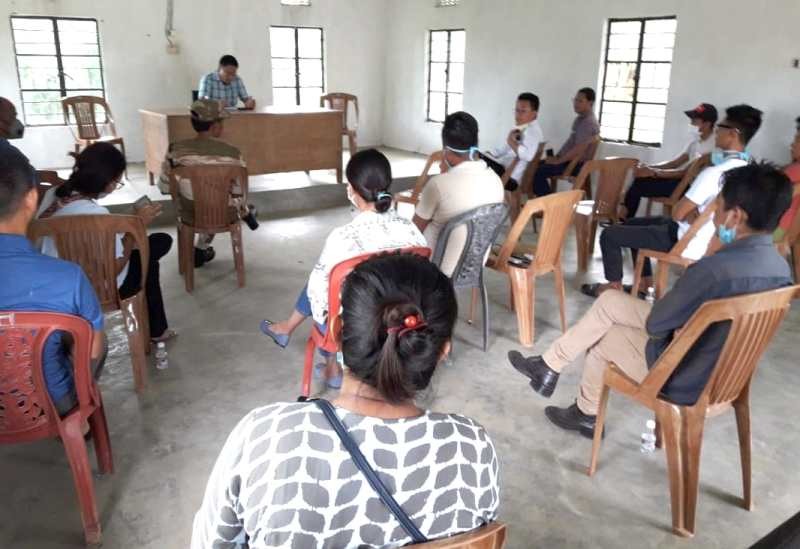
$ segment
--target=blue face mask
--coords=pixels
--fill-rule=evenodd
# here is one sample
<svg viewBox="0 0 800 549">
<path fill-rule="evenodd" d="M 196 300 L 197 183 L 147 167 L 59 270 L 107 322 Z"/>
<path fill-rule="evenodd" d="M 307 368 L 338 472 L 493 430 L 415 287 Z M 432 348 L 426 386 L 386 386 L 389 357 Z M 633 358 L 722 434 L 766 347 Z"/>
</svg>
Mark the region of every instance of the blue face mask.
<svg viewBox="0 0 800 549">
<path fill-rule="evenodd" d="M 736 237 L 736 227 L 730 228 L 723 225 L 719 225 L 717 229 L 717 235 L 719 239 L 722 244 L 726 245 L 730 244 L 735 241 Z"/>
<path fill-rule="evenodd" d="M 749 152 L 745 151 L 742 152 L 738 151 L 725 151 L 721 149 L 715 149 L 711 154 L 710 160 L 713 165 L 719 165 L 731 158 L 737 158 L 747 162 L 751 161 L 751 156 Z"/>
</svg>

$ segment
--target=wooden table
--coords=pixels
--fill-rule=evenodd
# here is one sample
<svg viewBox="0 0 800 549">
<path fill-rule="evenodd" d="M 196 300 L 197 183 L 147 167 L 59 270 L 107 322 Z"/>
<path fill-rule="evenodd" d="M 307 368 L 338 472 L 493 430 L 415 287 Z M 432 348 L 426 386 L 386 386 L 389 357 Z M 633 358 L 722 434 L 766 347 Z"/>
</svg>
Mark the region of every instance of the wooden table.
<svg viewBox="0 0 800 549">
<path fill-rule="evenodd" d="M 311 107 L 294 107 L 286 108 L 271 106 L 249 111 L 231 111 L 231 116 L 224 121 L 224 129 L 221 139 L 240 149 L 247 164 L 248 173 L 252 175 L 294 171 L 305 171 L 321 169 L 336 169 L 338 182 L 342 182 L 342 163 L 341 112 L 325 108 Z M 151 185 L 160 174 L 169 143 L 193 137 L 197 134 L 191 126 L 189 108 L 140 109 L 144 133 L 145 161 Z"/>
</svg>

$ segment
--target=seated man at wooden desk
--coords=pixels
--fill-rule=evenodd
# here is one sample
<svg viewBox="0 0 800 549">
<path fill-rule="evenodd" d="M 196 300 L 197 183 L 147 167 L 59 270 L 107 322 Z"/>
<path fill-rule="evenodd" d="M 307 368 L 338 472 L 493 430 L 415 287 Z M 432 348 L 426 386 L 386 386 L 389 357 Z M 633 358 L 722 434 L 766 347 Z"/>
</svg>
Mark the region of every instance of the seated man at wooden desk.
<svg viewBox="0 0 800 549">
<path fill-rule="evenodd" d="M 238 62 L 234 56 L 225 54 L 220 59 L 218 69 L 203 76 L 200 81 L 198 91 L 198 99 L 210 99 L 223 102 L 223 106 L 227 108 L 235 108 L 241 98 L 246 109 L 252 110 L 255 106 L 255 99 L 249 95 L 241 78 L 237 75 L 238 67 Z"/>
<path fill-rule="evenodd" d="M 242 155 L 239 149 L 219 139 L 223 131 L 223 120 L 230 115 L 222 108 L 217 100 L 201 99 L 194 102 L 191 107 L 191 123 L 197 135 L 193 138 L 171 143 L 165 159 L 159 186 L 162 192 L 169 192 L 169 175 L 172 169 L 181 166 L 214 165 L 245 165 Z M 194 208 L 191 181 L 182 178 L 179 182 L 179 194 L 181 214 L 185 221 L 193 219 Z M 210 245 L 214 235 L 198 234 L 195 246 L 195 267 L 199 267 L 215 257 L 214 249 Z M 241 198 L 236 196 L 238 185 L 234 185 L 229 204 L 232 208 L 239 208 L 243 219 L 251 230 L 257 229 L 259 225 L 256 219 L 257 212 L 254 206 L 242 204 Z"/>
</svg>

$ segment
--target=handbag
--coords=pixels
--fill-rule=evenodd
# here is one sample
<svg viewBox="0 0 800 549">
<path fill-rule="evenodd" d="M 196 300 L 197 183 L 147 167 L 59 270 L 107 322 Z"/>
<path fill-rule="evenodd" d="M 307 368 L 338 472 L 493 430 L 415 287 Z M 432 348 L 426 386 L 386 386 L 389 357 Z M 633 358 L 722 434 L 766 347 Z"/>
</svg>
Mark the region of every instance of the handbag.
<svg viewBox="0 0 800 549">
<path fill-rule="evenodd" d="M 330 424 L 336 432 L 345 448 L 346 448 L 358 469 L 362 472 L 371 486 L 379 496 L 382 501 L 400 523 L 405 531 L 415 543 L 423 543 L 429 541 L 421 532 L 389 492 L 363 454 L 355 441 L 348 432 L 346 427 L 339 418 L 333 406 L 329 401 L 322 399 L 315 399 L 314 402 L 323 413 Z"/>
</svg>

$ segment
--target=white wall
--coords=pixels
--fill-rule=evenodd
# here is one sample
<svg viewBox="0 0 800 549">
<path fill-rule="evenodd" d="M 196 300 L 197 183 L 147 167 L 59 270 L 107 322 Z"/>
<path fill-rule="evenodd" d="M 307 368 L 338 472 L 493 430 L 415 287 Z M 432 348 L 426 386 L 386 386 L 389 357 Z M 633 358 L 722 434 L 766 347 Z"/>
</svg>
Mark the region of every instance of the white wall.
<svg viewBox="0 0 800 549">
<path fill-rule="evenodd" d="M 0 94 L 21 107 L 9 20 L 11 14 L 92 17 L 98 19 L 107 96 L 114 112 L 118 132 L 124 137 L 129 161 L 143 160 L 143 143 L 138 109 L 144 107 L 164 107 L 188 105 L 201 75 L 214 69 L 221 53 L 233 53 L 240 61 L 240 72 L 250 92 L 262 106 L 272 103 L 268 29 L 270 25 L 322 26 L 325 34 L 327 90 L 354 92 L 359 98 L 361 113 L 358 142 L 365 144 L 381 144 L 384 80 L 384 0 L 314 0 L 311 7 L 282 7 L 278 0 L 175 0 L 174 21 L 180 51 L 179 55 L 167 55 L 164 33 L 167 0 L 0 0 L 0 66 Z M 16 143 L 37 167 L 59 167 L 72 165 L 66 154 L 72 148 L 72 135 L 67 127 L 28 127 L 24 138 Z"/>
<path fill-rule="evenodd" d="M 661 150 L 604 144 L 599 154 L 635 156 L 647 160 L 669 158 L 685 145 L 688 119 L 681 113 L 702 101 L 713 103 L 720 109 L 744 101 L 765 111 L 764 125 L 751 144 L 752 152 L 782 162 L 788 161 L 788 143 L 794 134 L 794 120 L 800 113 L 800 70 L 791 68 L 791 59 L 800 56 L 797 25 L 800 20 L 800 1 L 796 0 L 542 0 L 463 0 L 455 8 L 433 8 L 434 0 L 389 0 L 386 96 L 385 101 L 384 144 L 428 153 L 440 146 L 440 125 L 425 122 L 426 58 L 426 32 L 433 28 L 466 28 L 466 56 L 464 108 L 479 120 L 482 146 L 490 146 L 503 140 L 513 121 L 512 112 L 515 96 L 522 91 L 534 91 L 541 99 L 540 119 L 547 139 L 557 149 L 567 136 L 572 118 L 571 99 L 578 87 L 597 87 L 604 22 L 607 18 L 676 15 L 678 20 L 664 142 Z"/>
</svg>

